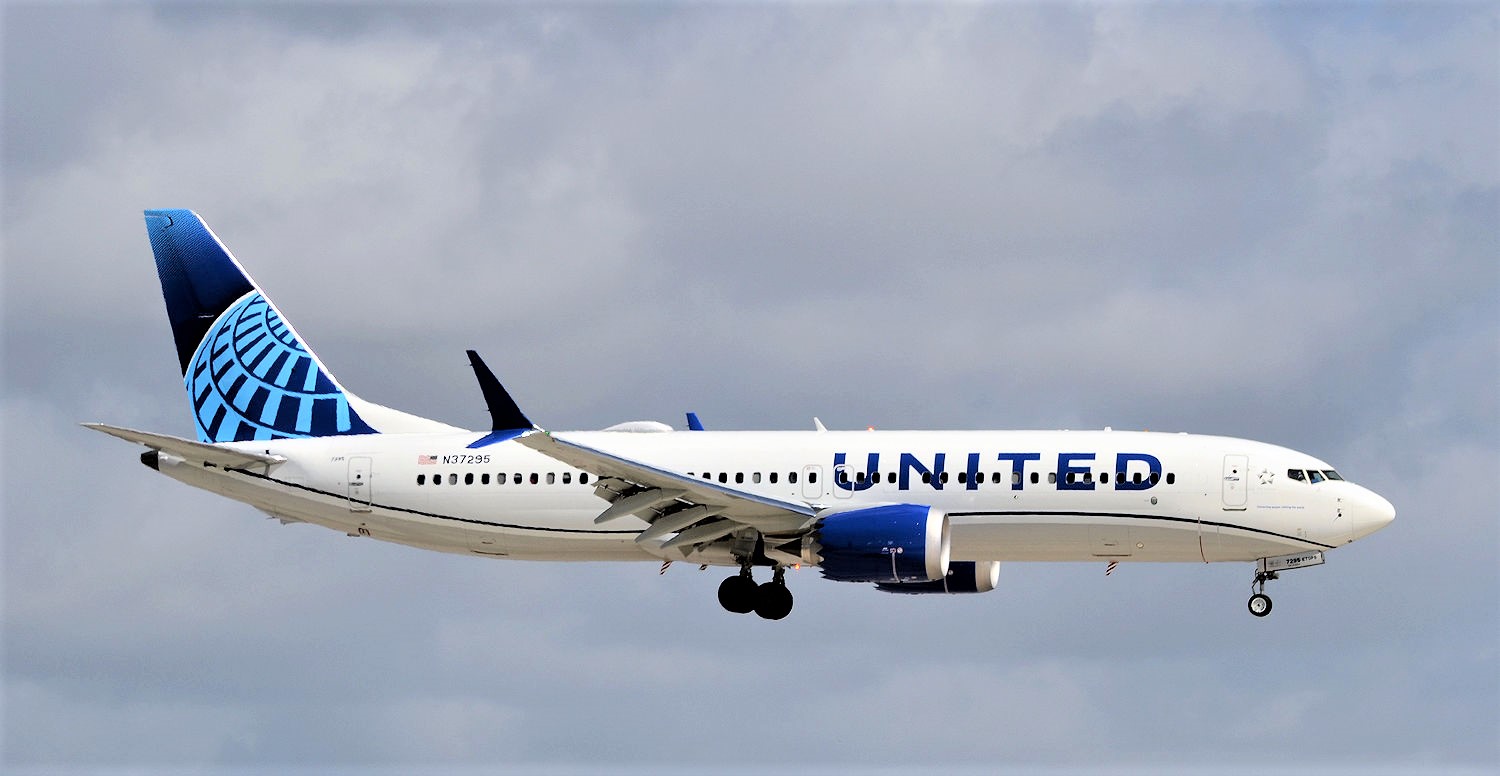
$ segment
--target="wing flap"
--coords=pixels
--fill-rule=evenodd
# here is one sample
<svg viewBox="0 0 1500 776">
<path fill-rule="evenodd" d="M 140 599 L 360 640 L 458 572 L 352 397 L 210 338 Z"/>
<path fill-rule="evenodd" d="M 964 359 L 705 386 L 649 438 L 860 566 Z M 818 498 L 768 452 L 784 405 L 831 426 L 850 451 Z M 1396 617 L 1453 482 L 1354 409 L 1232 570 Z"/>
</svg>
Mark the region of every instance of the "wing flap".
<svg viewBox="0 0 1500 776">
<path fill-rule="evenodd" d="M 284 462 L 285 457 L 250 452 L 163 434 L 142 431 L 99 423 L 81 423 L 85 427 L 130 442 L 135 443 L 191 461 L 211 464 L 223 468 L 239 468 L 255 464 L 272 465 Z"/>
<path fill-rule="evenodd" d="M 715 516 L 768 533 L 792 533 L 804 528 L 816 517 L 817 510 L 809 504 L 782 500 L 733 488 L 657 467 L 572 441 L 548 432 L 535 432 L 517 438 L 519 443 L 569 465 L 605 477 L 617 478 L 643 488 L 677 492 L 676 500 L 692 505 L 708 507 Z"/>
</svg>

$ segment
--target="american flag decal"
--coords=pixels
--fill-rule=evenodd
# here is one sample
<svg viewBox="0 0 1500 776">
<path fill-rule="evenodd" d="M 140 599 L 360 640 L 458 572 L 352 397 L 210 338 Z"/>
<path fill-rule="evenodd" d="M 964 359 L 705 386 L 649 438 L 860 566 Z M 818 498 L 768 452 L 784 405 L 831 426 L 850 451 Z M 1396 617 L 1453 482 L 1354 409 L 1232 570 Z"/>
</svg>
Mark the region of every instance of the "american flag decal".
<svg viewBox="0 0 1500 776">
<path fill-rule="evenodd" d="M 419 455 L 417 458 L 417 465 L 433 465 L 438 463 L 438 457 L 433 455 Z"/>
<path fill-rule="evenodd" d="M 1105 572 L 1106 576 L 1111 575 L 1115 570 L 1118 564 L 1118 561 L 1110 561 L 1108 564 Z"/>
</svg>

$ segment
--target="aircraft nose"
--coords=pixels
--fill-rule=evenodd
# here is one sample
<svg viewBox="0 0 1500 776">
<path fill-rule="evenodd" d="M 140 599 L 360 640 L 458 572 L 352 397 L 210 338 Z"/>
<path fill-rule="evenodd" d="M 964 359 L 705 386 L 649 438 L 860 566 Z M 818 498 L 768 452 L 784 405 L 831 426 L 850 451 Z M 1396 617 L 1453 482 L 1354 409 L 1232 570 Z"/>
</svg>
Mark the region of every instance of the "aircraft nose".
<svg viewBox="0 0 1500 776">
<path fill-rule="evenodd" d="M 1362 489 L 1354 516 L 1352 528 L 1352 539 L 1358 539 L 1373 533 L 1389 525 L 1395 518 L 1395 508 L 1387 499 L 1369 490 Z"/>
</svg>

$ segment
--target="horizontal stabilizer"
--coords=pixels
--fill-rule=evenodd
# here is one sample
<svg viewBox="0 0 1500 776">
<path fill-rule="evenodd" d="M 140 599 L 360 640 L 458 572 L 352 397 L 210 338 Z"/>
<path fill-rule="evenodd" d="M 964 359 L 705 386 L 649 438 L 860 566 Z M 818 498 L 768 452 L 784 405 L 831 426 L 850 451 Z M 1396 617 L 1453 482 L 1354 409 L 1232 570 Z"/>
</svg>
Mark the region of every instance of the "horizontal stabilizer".
<svg viewBox="0 0 1500 776">
<path fill-rule="evenodd" d="M 223 468 L 240 468 L 254 464 L 272 465 L 284 462 L 285 457 L 243 451 L 168 435 L 141 431 L 98 423 L 82 423 L 85 427 L 191 461 L 211 464 Z"/>
</svg>

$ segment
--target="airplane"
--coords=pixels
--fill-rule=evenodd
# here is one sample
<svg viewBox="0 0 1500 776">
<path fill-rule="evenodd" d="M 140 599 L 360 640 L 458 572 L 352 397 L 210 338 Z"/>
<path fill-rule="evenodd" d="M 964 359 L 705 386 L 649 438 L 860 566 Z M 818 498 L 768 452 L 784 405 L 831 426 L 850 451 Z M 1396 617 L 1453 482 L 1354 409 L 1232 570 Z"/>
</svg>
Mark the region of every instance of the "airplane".
<svg viewBox="0 0 1500 776">
<path fill-rule="evenodd" d="M 996 589 L 1001 562 L 1141 562 L 1254 562 L 1249 611 L 1262 618 L 1273 608 L 1264 586 L 1282 572 L 1325 563 L 1325 554 L 1391 524 L 1396 511 L 1390 502 L 1309 454 L 1252 440 L 1181 433 L 1101 431 L 945 431 L 863 430 L 749 431 L 703 430 L 693 414 L 688 433 L 646 420 L 594 431 L 550 432 L 533 423 L 474 349 L 467 355 L 491 417 L 490 429 L 469 430 L 368 402 L 343 387 L 204 221 L 191 210 L 145 210 L 145 219 L 196 429 L 196 440 L 91 422 L 85 426 L 146 447 L 141 463 L 175 480 L 248 504 L 283 523 L 312 523 L 356 536 L 458 554 L 547 561 L 646 561 L 732 568 L 717 590 L 726 611 L 778 621 L 793 609 L 787 571 L 816 567 L 825 578 L 907 595 L 981 593 Z M 757 583 L 754 573 L 768 569 L 771 579 Z"/>
</svg>

